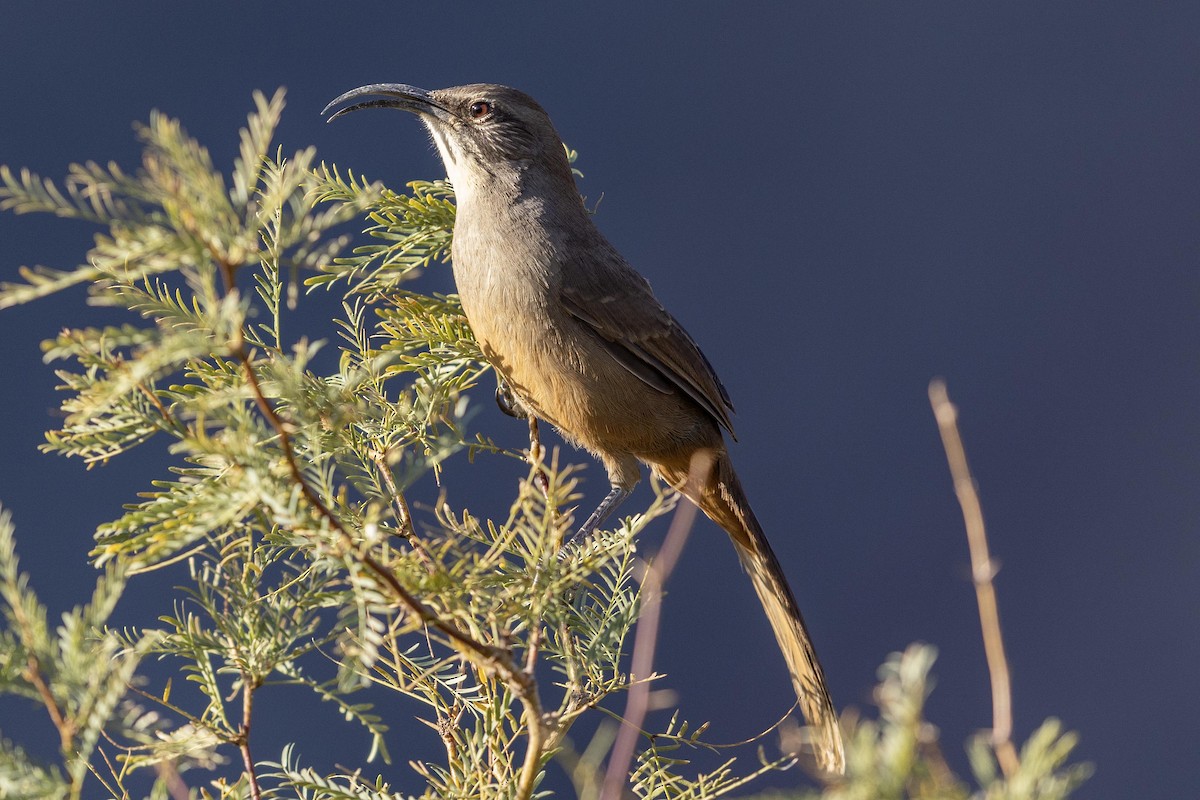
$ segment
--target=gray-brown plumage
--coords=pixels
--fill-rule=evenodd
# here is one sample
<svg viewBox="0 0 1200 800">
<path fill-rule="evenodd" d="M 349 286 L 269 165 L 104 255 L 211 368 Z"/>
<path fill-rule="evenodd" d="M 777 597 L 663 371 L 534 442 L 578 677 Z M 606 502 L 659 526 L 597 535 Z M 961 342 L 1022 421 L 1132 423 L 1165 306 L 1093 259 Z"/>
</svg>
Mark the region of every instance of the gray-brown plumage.
<svg viewBox="0 0 1200 800">
<path fill-rule="evenodd" d="M 465 313 L 480 347 L 527 411 L 553 424 L 567 438 L 595 454 L 606 467 L 613 489 L 583 527 L 589 531 L 599 525 L 639 481 L 642 462 L 682 491 L 727 531 L 762 603 L 788 665 L 803 713 L 813 729 L 818 766 L 833 774 L 845 771 L 839 725 L 822 672 L 792 591 L 733 470 L 720 429 L 730 430 L 730 398 L 698 346 L 656 299 L 649 286 L 600 233 L 583 206 L 560 139 L 545 111 L 527 95 L 505 86 L 482 84 L 427 91 L 403 84 L 375 84 L 354 89 L 333 101 L 327 109 L 353 100 L 329 119 L 361 108 L 388 107 L 414 112 L 424 122 L 437 146 L 456 194 L 457 212 L 452 245 L 453 271 Z M 698 450 L 711 452 L 711 473 L 688 485 L 688 468 Z"/>
</svg>

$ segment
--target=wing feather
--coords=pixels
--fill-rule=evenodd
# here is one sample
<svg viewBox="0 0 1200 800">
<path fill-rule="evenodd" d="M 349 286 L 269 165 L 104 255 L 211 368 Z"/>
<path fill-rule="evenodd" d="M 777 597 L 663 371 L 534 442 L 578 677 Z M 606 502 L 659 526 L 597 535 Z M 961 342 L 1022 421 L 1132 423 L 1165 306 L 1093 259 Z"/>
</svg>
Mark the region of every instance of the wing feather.
<svg viewBox="0 0 1200 800">
<path fill-rule="evenodd" d="M 592 330 L 615 360 L 648 385 L 661 392 L 681 391 L 707 412 L 734 437 L 730 415 L 733 408 L 727 393 L 707 359 L 684 329 L 658 302 L 646 281 L 621 261 L 621 279 L 605 281 L 601 291 L 597 281 L 578 281 L 562 287 L 560 295 L 563 306 L 570 315 Z M 620 287 L 615 294 L 612 287 Z"/>
</svg>

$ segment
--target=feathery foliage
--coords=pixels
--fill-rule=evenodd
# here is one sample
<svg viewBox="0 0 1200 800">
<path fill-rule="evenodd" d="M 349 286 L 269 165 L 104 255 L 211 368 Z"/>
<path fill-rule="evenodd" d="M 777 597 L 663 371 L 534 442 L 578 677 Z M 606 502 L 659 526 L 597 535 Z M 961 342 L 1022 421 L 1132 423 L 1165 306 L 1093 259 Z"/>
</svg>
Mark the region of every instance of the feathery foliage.
<svg viewBox="0 0 1200 800">
<path fill-rule="evenodd" d="M 248 742 L 257 694 L 274 685 L 303 686 L 368 734 L 365 762 L 388 758 L 388 725 L 362 696 L 365 689 L 407 696 L 423 704 L 446 759 L 412 764 L 425 796 L 531 798 L 576 719 L 630 683 L 621 666 L 627 634 L 637 618 L 636 534 L 675 503 L 665 494 L 617 528 L 565 549 L 575 494 L 572 468 L 536 463 L 505 519 L 487 520 L 441 503 L 429 525 L 417 530 L 404 493 L 414 480 L 462 450 L 524 459 L 467 430 L 467 391 L 488 371 L 455 296 L 420 295 L 405 285 L 420 269 L 447 259 L 454 218 L 453 191 L 444 181 L 412 182 L 402 194 L 317 162 L 311 148 L 285 156 L 270 145 L 284 103 L 257 94 L 233 170 L 227 177 L 176 121 L 156 112 L 138 134 L 146 146 L 140 170 L 130 173 L 114 164 L 73 166 L 63 186 L 29 173 L 0 168 L 0 207 L 21 213 L 45 212 L 98 224 L 103 230 L 79 267 L 22 269 L 22 281 L 0 284 L 0 307 L 27 302 L 82 283 L 92 303 L 123 310 L 131 320 L 109 327 L 68 329 L 44 345 L 45 359 L 61 363 L 64 425 L 48 434 L 43 449 L 97 465 L 156 440 L 179 458 L 172 472 L 97 530 L 93 559 L 106 570 L 94 605 L 76 613 L 68 638 L 55 639 L 15 566 L 10 529 L 3 529 L 8 626 L 4 634 L 5 690 L 46 705 L 64 737 L 60 766 L 40 766 L 13 743 L 0 747 L 0 776 L 12 776 L 5 796 L 81 797 L 88 775 L 114 797 L 130 796 L 130 775 L 148 774 L 152 796 L 257 797 L 398 797 L 384 778 L 324 774 L 300 762 L 299 749 L 289 747 L 277 762 L 255 762 Z M 121 584 L 142 572 L 169 568 L 179 573 L 183 587 L 154 630 L 111 631 L 108 620 Z M 288 315 L 303 275 L 308 288 L 343 291 L 342 316 L 332 322 L 340 356 L 332 373 L 314 366 L 322 344 L 289 336 Z M 716 797 L 734 784 L 727 767 L 715 778 L 684 778 L 685 762 L 653 756 L 636 766 L 634 790 L 651 798 L 685 785 L 689 797 Z M 134 673 L 146 655 L 166 663 L 198 691 L 198 699 Z M 370 243 L 353 248 L 338 226 L 365 215 Z"/>
<path fill-rule="evenodd" d="M 100 226 L 94 245 L 76 268 L 23 267 L 18 281 L 0 284 L 0 309 L 84 285 L 91 303 L 112 307 L 130 318 L 117 326 L 68 329 L 43 345 L 46 360 L 61 363 L 63 427 L 47 434 L 43 450 L 101 465 L 149 442 L 161 442 L 178 460 L 169 475 L 97 530 L 92 559 L 104 569 L 91 602 L 67 614 L 54 630 L 17 564 L 11 524 L 0 514 L 0 692 L 26 699 L 44 711 L 61 737 L 58 758 L 37 758 L 0 736 L 0 794 L 6 797 L 383 798 L 413 797 L 528 798 L 547 792 L 546 769 L 558 754 L 582 796 L 594 797 L 611 730 L 604 726 L 581 755 L 567 737 L 576 721 L 631 685 L 622 667 L 628 634 L 638 618 L 637 533 L 672 509 L 675 497 L 660 490 L 649 507 L 585 541 L 566 546 L 576 494 L 573 467 L 534 461 L 505 519 L 483 519 L 439 501 L 435 518 L 418 527 L 408 507 L 408 487 L 458 452 L 527 459 L 468 429 L 468 391 L 488 372 L 456 297 L 423 295 L 407 287 L 418 271 L 448 258 L 455 211 L 452 188 L 443 181 L 411 182 L 403 194 L 317 161 L 311 147 L 286 156 L 271 144 L 284 106 L 282 90 L 270 98 L 256 94 L 232 171 L 226 176 L 176 121 L 156 112 L 139 132 L 145 155 L 135 173 L 110 163 L 72 166 L 63 186 L 30 173 L 0 167 L 0 209 L 54 214 Z M 257 760 L 249 742 L 257 696 L 277 685 L 303 687 L 365 733 L 364 763 L 389 760 L 389 726 L 368 699 L 394 693 L 418 702 L 445 758 L 412 762 L 412 772 L 364 777 L 364 767 L 329 774 L 301 761 L 300 746 L 286 747 L 277 761 Z M 680 755 L 707 747 L 697 730 L 673 719 L 665 731 L 647 735 L 628 782 L 635 797 L 701 800 L 728 794 L 764 772 L 797 762 L 790 753 L 698 768 Z M 123 587 L 144 571 L 170 569 L 182 585 L 154 629 L 120 629 L 110 621 Z M 876 786 L 904 784 L 883 753 L 911 754 L 911 715 L 853 729 L 851 769 L 871 771 Z M 1059 769 L 1072 741 L 1048 728 L 1029 745 L 1032 793 L 988 794 L 997 797 L 1064 797 L 1080 774 Z M 301 284 L 344 295 L 331 332 L 339 357 L 327 368 L 322 346 L 289 332 Z M 369 243 L 351 248 L 344 223 L 366 217 Z M 152 656 L 194 690 L 173 692 L 161 669 L 138 669 Z M 998 786 L 986 756 L 973 749 L 981 782 Z"/>
<path fill-rule="evenodd" d="M 967 748 L 977 789 L 973 789 L 950 770 L 939 747 L 937 729 L 924 718 L 924 706 L 934 682 L 929 673 L 937 654 L 934 647 L 915 643 L 903 652 L 891 654 L 879 670 L 879 682 L 874 695 L 879 708 L 879 720 L 850 718 L 845 728 L 848 770 L 845 780 L 815 791 L 793 795 L 777 794 L 761 795 L 762 800 L 797 797 L 801 800 L 1063 800 L 1092 773 L 1089 764 L 1067 765 L 1067 758 L 1077 742 L 1075 734 L 1063 732 L 1060 721 L 1048 718 L 1030 737 L 1021 751 L 1018 771 L 1007 778 L 1001 774 L 990 738 L 982 733 L 970 739 Z"/>
</svg>

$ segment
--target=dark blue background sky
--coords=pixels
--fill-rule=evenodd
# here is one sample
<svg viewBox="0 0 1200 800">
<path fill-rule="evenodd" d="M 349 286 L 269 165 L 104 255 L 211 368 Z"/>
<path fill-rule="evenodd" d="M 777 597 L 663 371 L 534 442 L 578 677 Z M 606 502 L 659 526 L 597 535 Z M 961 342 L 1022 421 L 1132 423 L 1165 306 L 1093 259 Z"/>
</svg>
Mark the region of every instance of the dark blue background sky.
<svg viewBox="0 0 1200 800">
<path fill-rule="evenodd" d="M 289 88 L 281 140 L 290 148 L 316 143 L 323 158 L 395 184 L 444 174 L 416 122 L 402 114 L 358 115 L 326 128 L 317 113 L 331 97 L 360 84 L 393 80 L 433 88 L 479 80 L 513 84 L 539 98 L 581 160 L 587 197 L 604 196 L 597 221 L 704 348 L 738 405 L 735 463 L 802 601 L 839 705 L 867 704 L 877 663 L 917 638 L 939 645 L 938 685 L 929 709 L 960 769 L 962 739 L 990 722 L 990 697 L 960 520 L 925 393 L 930 377 L 944 375 L 956 402 L 1002 572 L 997 583 L 1014 678 L 1018 735 L 1052 714 L 1083 734 L 1079 754 L 1099 767 L 1084 797 L 1191 796 L 1197 788 L 1200 574 L 1197 335 L 1200 166 L 1200 5 L 1180 2 L 866 3 L 461 4 L 429 11 L 412 4 L 52 4 L 7 1 L 0 13 L 0 162 L 59 177 L 73 160 L 138 161 L 130 124 L 157 108 L 177 117 L 227 165 L 254 89 Z M 112 518 L 167 462 L 151 452 L 97 471 L 35 452 L 59 402 L 36 343 L 88 315 L 78 294 L 0 313 L 5 376 L 0 382 L 0 499 L 15 515 L 24 563 L 54 609 L 85 600 L 93 579 L 84 559 L 94 525 Z M 790 701 L 790 688 L 765 621 L 723 535 L 706 522 L 669 587 L 661 659 L 690 719 L 714 719 L 714 739 L 739 740 L 767 726 Z M 76 222 L 0 215 L 0 276 L 30 262 L 70 267 L 84 255 L 92 232 Z M 480 422 L 517 445 L 521 427 L 489 413 Z M 503 494 L 474 497 L 464 483 L 452 500 L 495 508 Z M 508 461 L 491 466 L 504 493 L 520 471 Z M 436 269 L 421 286 L 449 290 L 449 270 Z M 598 500 L 605 483 L 594 466 L 586 489 Z M 401 733 L 391 747 L 403 764 L 407 738 Z"/>
</svg>

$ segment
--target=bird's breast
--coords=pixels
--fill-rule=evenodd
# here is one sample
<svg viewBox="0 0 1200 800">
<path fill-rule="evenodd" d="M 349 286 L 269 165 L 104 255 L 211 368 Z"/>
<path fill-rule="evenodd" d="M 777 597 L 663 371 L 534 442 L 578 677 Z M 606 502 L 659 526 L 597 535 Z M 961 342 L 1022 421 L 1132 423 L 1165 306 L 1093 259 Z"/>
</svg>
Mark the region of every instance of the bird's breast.
<svg viewBox="0 0 1200 800">
<path fill-rule="evenodd" d="M 455 232 L 452 255 L 455 278 L 465 314 L 484 355 L 536 416 L 556 426 L 565 436 L 595 452 L 638 451 L 645 448 L 648 438 L 690 436 L 691 425 L 681 399 L 652 388 L 618 363 L 595 334 L 567 312 L 559 296 L 564 270 L 558 258 L 566 243 L 553 240 L 553 230 L 538 224 L 522 230 L 518 219 L 501 233 L 496 228 L 475 224 L 460 216 Z"/>
<path fill-rule="evenodd" d="M 511 236 L 461 236 L 456 228 L 453 255 L 455 280 L 464 310 L 476 339 L 487 358 L 526 400 L 538 401 L 546 393 L 539 376 L 560 370 L 555 354 L 564 347 L 554 285 L 555 269 L 543 253 L 532 252 Z"/>
</svg>

